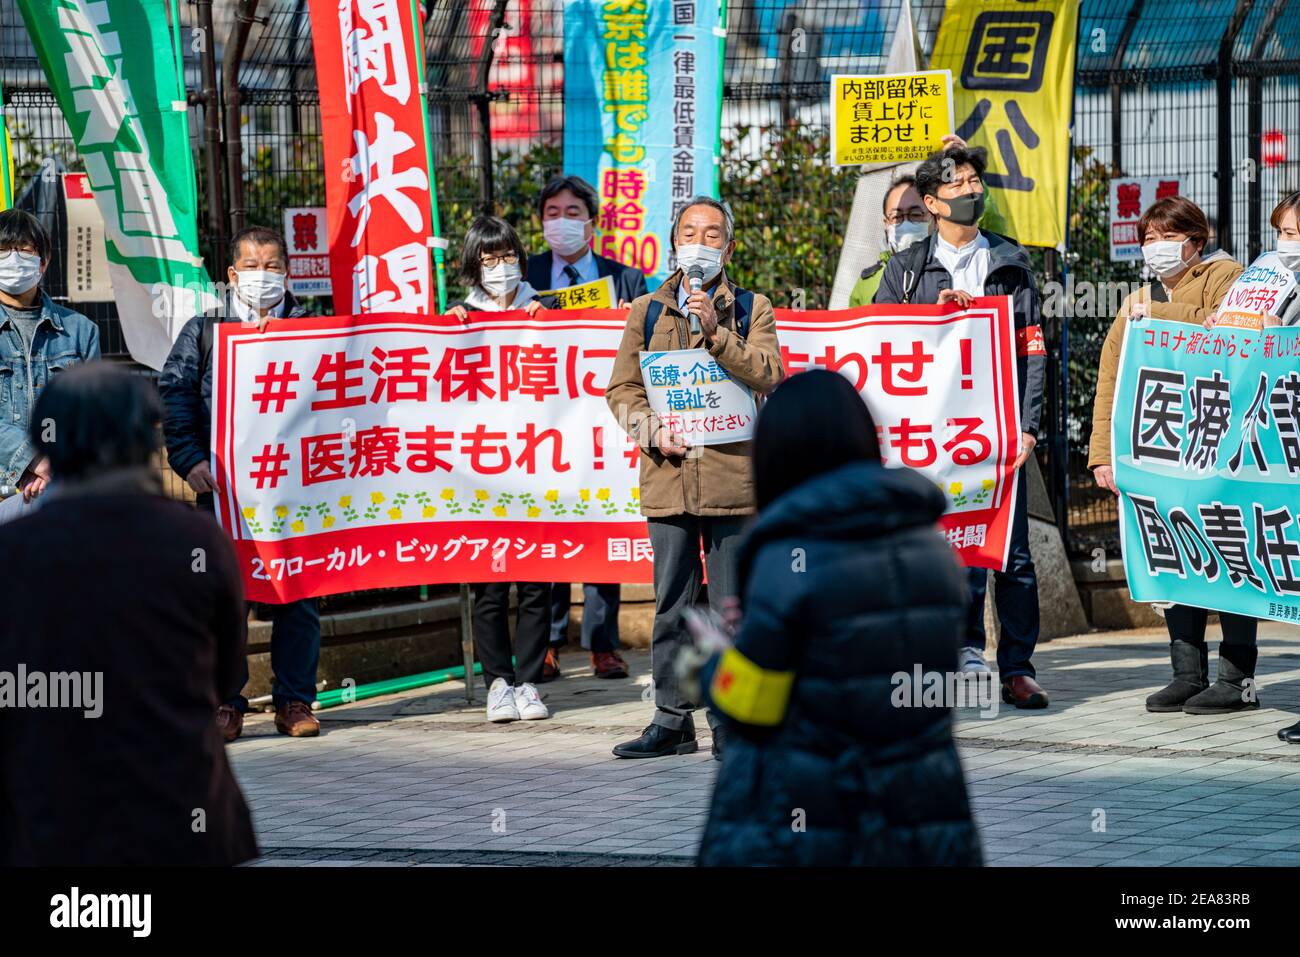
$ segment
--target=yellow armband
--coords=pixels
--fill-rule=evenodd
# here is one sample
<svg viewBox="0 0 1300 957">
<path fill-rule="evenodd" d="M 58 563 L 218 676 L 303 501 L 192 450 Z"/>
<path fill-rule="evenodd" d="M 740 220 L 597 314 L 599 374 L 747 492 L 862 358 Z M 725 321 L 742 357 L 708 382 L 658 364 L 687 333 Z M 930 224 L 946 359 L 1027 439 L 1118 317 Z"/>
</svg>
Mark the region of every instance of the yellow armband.
<svg viewBox="0 0 1300 957">
<path fill-rule="evenodd" d="M 742 723 L 759 726 L 775 726 L 781 722 L 785 714 L 795 677 L 795 672 L 767 670 L 754 663 L 733 647 L 722 653 L 710 686 L 710 696 L 714 705 L 725 714 Z"/>
</svg>

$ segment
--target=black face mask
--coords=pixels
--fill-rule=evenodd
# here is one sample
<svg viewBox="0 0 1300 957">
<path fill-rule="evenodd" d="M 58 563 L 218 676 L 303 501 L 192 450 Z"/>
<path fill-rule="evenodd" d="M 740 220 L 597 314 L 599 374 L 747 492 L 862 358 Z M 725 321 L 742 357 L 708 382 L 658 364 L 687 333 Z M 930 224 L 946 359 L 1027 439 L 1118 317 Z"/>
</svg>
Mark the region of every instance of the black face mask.
<svg viewBox="0 0 1300 957">
<path fill-rule="evenodd" d="M 947 203 L 950 211 L 948 215 L 940 217 L 957 224 L 964 226 L 972 226 L 978 223 L 985 211 L 985 192 L 962 194 L 942 201 Z"/>
</svg>

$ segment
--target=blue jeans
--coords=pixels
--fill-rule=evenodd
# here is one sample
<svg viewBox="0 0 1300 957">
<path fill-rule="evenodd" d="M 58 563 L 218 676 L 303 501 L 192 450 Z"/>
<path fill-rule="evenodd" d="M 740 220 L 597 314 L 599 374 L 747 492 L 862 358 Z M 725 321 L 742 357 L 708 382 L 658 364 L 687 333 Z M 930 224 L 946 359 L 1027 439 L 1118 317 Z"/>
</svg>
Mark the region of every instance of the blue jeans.
<svg viewBox="0 0 1300 957">
<path fill-rule="evenodd" d="M 278 605 L 268 605 L 272 615 L 271 661 L 273 676 L 272 696 L 275 708 L 294 700 L 309 703 L 315 700 L 320 647 L 319 599 L 310 598 Z M 197 496 L 196 506 L 210 513 L 214 513 L 213 496 L 207 493 Z M 241 694 L 223 703 L 245 712 L 248 707 L 247 698 Z M 248 683 L 247 657 L 241 661 L 242 687 Z"/>
<path fill-rule="evenodd" d="M 617 584 L 583 584 L 584 611 L 581 626 L 581 646 L 592 653 L 616 651 L 620 646 L 618 617 L 620 605 L 621 586 Z M 566 643 L 570 616 L 571 598 L 569 583 L 556 583 L 551 586 L 550 605 L 550 644 L 558 646 Z"/>
<path fill-rule="evenodd" d="M 1023 469 L 1018 474 L 1017 497 L 1011 525 L 1007 570 L 995 572 L 995 604 L 1001 631 L 997 652 L 998 671 L 1002 680 L 1021 675 L 1034 677 L 1036 673 L 1031 660 L 1039 636 L 1040 618 L 1036 573 L 1029 546 L 1026 479 Z M 985 644 L 984 614 L 988 569 L 969 568 L 970 597 L 965 644 L 983 651 Z"/>
</svg>

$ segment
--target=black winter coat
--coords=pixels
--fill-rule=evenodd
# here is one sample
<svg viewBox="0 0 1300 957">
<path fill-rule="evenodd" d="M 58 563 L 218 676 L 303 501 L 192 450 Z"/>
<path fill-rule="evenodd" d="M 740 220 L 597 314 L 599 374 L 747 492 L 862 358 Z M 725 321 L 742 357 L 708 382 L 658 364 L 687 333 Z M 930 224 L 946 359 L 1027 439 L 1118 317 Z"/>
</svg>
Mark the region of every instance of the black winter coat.
<svg viewBox="0 0 1300 957">
<path fill-rule="evenodd" d="M 164 409 L 164 435 L 169 465 L 183 479 L 194 466 L 210 457 L 212 376 L 211 349 L 216 343 L 210 332 L 205 349 L 204 326 L 224 321 L 239 322 L 232 307 L 227 303 L 223 308 L 192 318 L 182 327 L 159 376 L 158 386 Z M 306 311 L 290 293 L 286 292 L 285 319 L 306 316 Z"/>
<path fill-rule="evenodd" d="M 1047 355 L 1041 324 L 1041 300 L 1031 262 L 1025 249 L 1012 239 L 981 229 L 989 244 L 989 271 L 982 290 L 985 296 L 1011 296 L 1013 305 L 1022 431 L 1037 435 L 1040 430 L 1047 369 Z M 935 304 L 942 289 L 952 288 L 953 281 L 947 269 L 933 254 L 937 233 L 889 259 L 873 301 L 877 304 Z"/>
<path fill-rule="evenodd" d="M 250 814 L 227 759 L 215 718 L 218 705 L 240 692 L 246 646 L 242 587 L 234 548 L 213 518 L 162 495 L 156 472 L 147 469 L 147 485 L 113 484 L 119 473 L 103 473 L 78 493 L 52 486 L 38 511 L 0 527 L 0 550 L 25 579 L 9 591 L 0 624 L 0 671 L 13 675 L 21 664 L 28 673 L 102 673 L 95 718 L 79 707 L 0 708 L 0 865 L 234 865 L 258 856 Z"/>
<path fill-rule="evenodd" d="M 728 740 L 698 858 L 701 865 L 853 866 L 978 865 L 983 862 L 947 708 L 893 706 L 896 672 L 955 672 L 967 601 L 966 579 L 935 525 L 946 504 L 941 490 L 918 473 L 865 462 L 848 465 L 802 484 L 761 511 L 741 550 L 739 578 L 745 616 L 735 649 L 761 668 L 795 673 L 785 716 L 771 729 L 727 719 Z M 706 697 L 717 665 L 716 658 L 702 674 Z"/>
</svg>

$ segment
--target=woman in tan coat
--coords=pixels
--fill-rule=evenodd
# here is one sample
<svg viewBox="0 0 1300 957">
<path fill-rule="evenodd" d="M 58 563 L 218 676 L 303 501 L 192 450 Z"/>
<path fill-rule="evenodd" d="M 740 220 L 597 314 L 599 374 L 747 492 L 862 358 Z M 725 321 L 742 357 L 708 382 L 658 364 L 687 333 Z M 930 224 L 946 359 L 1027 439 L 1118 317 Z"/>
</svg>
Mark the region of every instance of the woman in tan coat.
<svg viewBox="0 0 1300 957">
<path fill-rule="evenodd" d="M 1201 258 L 1209 236 L 1209 224 L 1202 210 L 1185 197 L 1168 197 L 1153 204 L 1140 219 L 1137 230 L 1145 262 L 1160 279 L 1126 296 L 1103 345 L 1096 390 L 1088 463 L 1098 485 L 1118 495 L 1114 477 L 1110 436 L 1115 383 L 1126 322 L 1153 318 L 1201 325 L 1212 316 L 1243 267 L 1223 252 Z M 1258 707 L 1257 696 L 1246 693 L 1255 672 L 1257 619 L 1220 611 L 1219 615 L 1223 634 L 1217 680 L 1211 687 L 1208 680 L 1208 651 L 1205 639 L 1207 610 L 1175 604 L 1164 610 L 1170 638 L 1174 681 L 1146 699 L 1148 712 L 1183 711 L 1194 714 L 1217 714 Z"/>
</svg>

